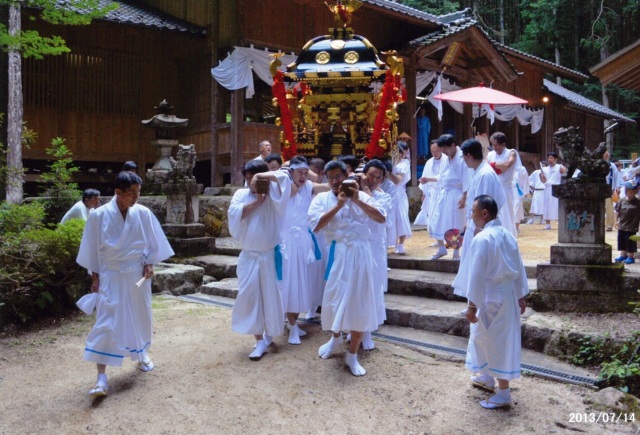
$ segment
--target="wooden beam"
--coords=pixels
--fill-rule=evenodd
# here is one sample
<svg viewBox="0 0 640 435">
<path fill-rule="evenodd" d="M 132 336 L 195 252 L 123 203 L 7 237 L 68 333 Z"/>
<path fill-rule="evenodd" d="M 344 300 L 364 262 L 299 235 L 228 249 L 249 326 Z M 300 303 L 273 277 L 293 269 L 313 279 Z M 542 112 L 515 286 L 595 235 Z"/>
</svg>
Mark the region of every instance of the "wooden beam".
<svg viewBox="0 0 640 435">
<path fill-rule="evenodd" d="M 237 90 L 231 91 L 231 126 L 230 130 L 231 164 L 231 185 L 236 186 L 242 186 L 244 181 L 241 173 L 242 165 L 244 164 L 243 149 L 243 134 L 242 134 L 244 106 L 244 100 L 246 91 L 244 88 Z"/>
<path fill-rule="evenodd" d="M 425 70 L 441 72 L 442 68 L 439 62 L 426 58 L 420 58 L 418 61 L 418 67 Z M 454 67 L 447 68 L 446 73 L 454 77 L 462 82 L 466 81 L 468 76 L 468 72 L 464 69 L 456 66 L 452 66 Z"/>
</svg>

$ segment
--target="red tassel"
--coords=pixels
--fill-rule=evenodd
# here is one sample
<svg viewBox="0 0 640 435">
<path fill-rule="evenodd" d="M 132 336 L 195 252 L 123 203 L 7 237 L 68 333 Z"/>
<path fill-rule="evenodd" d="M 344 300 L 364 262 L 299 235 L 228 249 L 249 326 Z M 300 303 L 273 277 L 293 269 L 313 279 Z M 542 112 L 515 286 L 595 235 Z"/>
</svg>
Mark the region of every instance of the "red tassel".
<svg viewBox="0 0 640 435">
<path fill-rule="evenodd" d="M 289 141 L 289 146 L 284 145 L 283 143 L 282 156 L 285 161 L 289 160 L 297 154 L 297 148 L 293 133 L 292 119 L 287 102 L 285 86 L 283 81 L 284 75 L 282 71 L 277 71 L 273 78 L 274 79 L 274 83 L 272 87 L 272 93 L 277 100 L 280 108 L 281 116 L 280 116 L 283 128 L 285 140 Z"/>
</svg>

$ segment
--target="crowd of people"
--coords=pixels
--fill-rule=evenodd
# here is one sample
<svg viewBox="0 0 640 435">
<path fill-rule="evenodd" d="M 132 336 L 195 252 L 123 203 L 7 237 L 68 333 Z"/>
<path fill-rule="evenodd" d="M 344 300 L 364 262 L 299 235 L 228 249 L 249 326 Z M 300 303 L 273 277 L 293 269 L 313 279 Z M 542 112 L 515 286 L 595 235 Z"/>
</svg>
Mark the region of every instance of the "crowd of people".
<svg viewBox="0 0 640 435">
<path fill-rule="evenodd" d="M 256 362 L 266 355 L 275 338 L 287 332 L 289 345 L 301 345 L 306 334 L 298 321 L 301 312 L 308 320 L 320 314 L 322 329 L 331 333 L 316 353 L 324 360 L 341 351 L 347 333 L 345 362 L 352 374 L 361 377 L 367 372 L 358 361 L 358 349 L 371 350 L 376 346 L 370 334 L 386 321 L 384 298 L 388 282 L 387 251 L 405 255 L 404 242 L 411 234 L 406 186 L 412 176 L 409 145 L 399 140 L 388 160 L 363 160 L 347 155 L 328 162 L 297 156 L 284 163 L 266 140 L 259 144 L 260 155 L 242 166 L 245 186 L 234 193 L 228 209 L 229 232 L 242 244 L 237 266 L 238 294 L 232 313 L 231 328 L 235 332 L 254 336 L 255 343 L 248 357 Z M 465 235 L 462 246 L 454 246 L 453 259 L 461 262 L 453 287 L 456 294 L 469 300 L 464 314 L 472 326 L 466 362 L 473 385 L 496 393 L 480 403 L 486 408 L 508 407 L 511 403 L 509 382 L 520 376 L 520 316 L 526 308 L 527 280 L 517 243 L 518 225 L 524 218 L 523 197 L 532 195 L 531 213 L 550 229 L 550 220 L 557 220 L 557 200 L 550 193 L 566 171 L 553 153 L 529 176 L 516 150 L 509 148 L 505 134 L 498 132 L 490 136 L 491 151 L 474 137 L 458 146 L 454 137 L 446 134 L 429 144 L 433 157 L 427 161 L 419 181 L 424 196 L 416 224 L 426 225 L 438 248 L 433 261 L 448 255 L 446 234 L 453 229 Z M 142 181 L 134 172 L 123 171 L 116 177 L 115 194 L 110 203 L 96 209 L 100 193 L 89 189 L 62 221 L 75 217 L 87 220 L 77 261 L 92 275 L 91 293 L 78 302 L 85 312 L 97 311 L 96 323 L 87 340 L 84 358 L 97 364 L 98 378 L 89 395 L 96 397 L 108 394 L 106 366 L 120 366 L 130 356 L 145 373 L 155 368 L 148 353 L 151 342 L 151 279 L 154 265 L 174 254 L 153 212 L 137 203 Z M 628 175 L 620 176 L 613 161 L 608 181 L 614 194 L 623 191 L 623 199 L 617 202 L 620 256 L 616 261 L 633 262 L 637 247 L 630 238 L 638 229 L 637 162 Z"/>
</svg>

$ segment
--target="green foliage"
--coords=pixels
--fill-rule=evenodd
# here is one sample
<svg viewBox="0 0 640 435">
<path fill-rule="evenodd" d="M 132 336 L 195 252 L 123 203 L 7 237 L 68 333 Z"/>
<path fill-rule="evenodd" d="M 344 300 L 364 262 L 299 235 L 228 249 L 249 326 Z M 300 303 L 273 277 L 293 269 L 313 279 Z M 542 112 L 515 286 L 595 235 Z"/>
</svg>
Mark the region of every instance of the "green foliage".
<svg viewBox="0 0 640 435">
<path fill-rule="evenodd" d="M 602 388 L 607 387 L 616 387 L 627 393 L 640 397 L 640 330 L 636 330 L 631 338 L 620 345 L 608 360 L 602 363 L 601 370 L 598 377 L 597 386 Z"/>
<path fill-rule="evenodd" d="M 403 0 L 398 2 L 407 6 L 412 7 L 416 9 L 421 10 L 434 15 L 442 15 L 454 12 L 460 9 L 459 2 L 446 0 Z"/>
<path fill-rule="evenodd" d="M 53 157 L 53 162 L 48 166 L 48 171 L 43 173 L 40 178 L 40 182 L 47 185 L 45 193 L 46 198 L 45 205 L 48 222 L 58 222 L 63 215 L 81 196 L 81 192 L 78 188 L 78 184 L 71 181 L 73 174 L 80 170 L 73 163 L 73 155 L 66 145 L 64 138 L 54 138 L 51 143 L 52 146 L 46 150 L 47 154 Z"/>
<path fill-rule="evenodd" d="M 14 237 L 22 231 L 26 231 L 37 230 L 43 227 L 43 222 L 45 215 L 44 205 L 36 202 L 28 203 L 23 205 L 9 204 L 3 201 L 0 205 L 0 240 L 9 237 Z"/>
<path fill-rule="evenodd" d="M 610 355 L 613 344 L 611 340 L 606 337 L 596 337 L 586 336 L 577 340 L 579 344 L 579 348 L 576 354 L 573 355 L 571 359 L 574 364 L 581 366 L 588 366 L 592 367 L 601 363 Z"/>
<path fill-rule="evenodd" d="M 74 302 L 89 285 L 87 272 L 78 266 L 75 262 L 85 223 L 80 219 L 73 219 L 53 229 L 44 227 L 42 220 L 32 224 L 32 228 L 19 232 L 7 231 L 14 229 L 9 226 L 4 228 L 0 240 L 0 303 L 5 305 L 4 309 L 8 321 L 25 322 L 45 316 L 59 315 L 73 306 Z M 16 216 L 12 221 L 17 221 L 21 218 L 32 215 L 32 211 L 19 210 L 25 208 L 36 209 L 37 203 L 27 205 L 13 205 L 9 207 L 12 214 Z"/>
<path fill-rule="evenodd" d="M 49 23 L 57 25 L 89 25 L 93 19 L 102 17 L 119 6 L 115 3 L 109 3 L 101 8 L 99 0 L 67 0 L 64 7 L 60 7 L 57 0 L 24 0 L 17 2 L 29 8 L 27 12 L 36 14 L 29 19 L 34 20 L 38 18 Z M 6 51 L 13 50 L 18 50 L 24 58 L 31 57 L 40 59 L 47 55 L 58 55 L 70 51 L 64 40 L 58 36 L 43 36 L 33 30 L 25 30 L 15 35 L 10 35 L 6 25 L 0 23 L 0 50 Z M 0 0 L 0 7 L 15 3 L 15 0 Z M 22 13 L 26 14 L 27 10 L 22 7 Z"/>
</svg>

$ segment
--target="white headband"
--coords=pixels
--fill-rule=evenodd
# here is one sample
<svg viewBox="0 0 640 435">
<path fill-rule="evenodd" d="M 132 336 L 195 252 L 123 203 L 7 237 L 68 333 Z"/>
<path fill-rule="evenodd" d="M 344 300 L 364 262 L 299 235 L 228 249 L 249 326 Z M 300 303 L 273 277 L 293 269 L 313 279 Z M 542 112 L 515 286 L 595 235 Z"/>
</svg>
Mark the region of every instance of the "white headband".
<svg viewBox="0 0 640 435">
<path fill-rule="evenodd" d="M 292 170 L 304 168 L 309 169 L 308 163 L 300 162 L 298 163 L 290 164 L 289 167 Z"/>
</svg>

